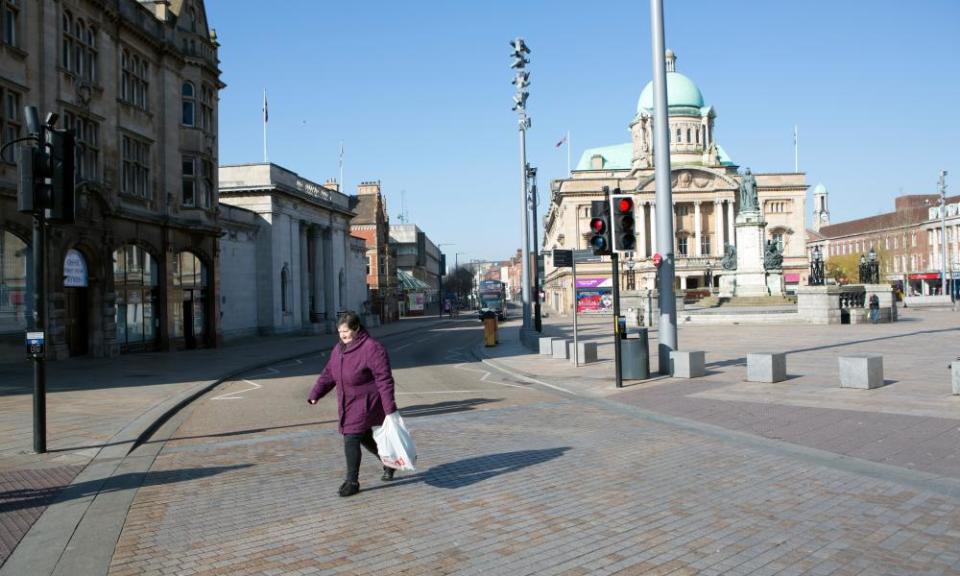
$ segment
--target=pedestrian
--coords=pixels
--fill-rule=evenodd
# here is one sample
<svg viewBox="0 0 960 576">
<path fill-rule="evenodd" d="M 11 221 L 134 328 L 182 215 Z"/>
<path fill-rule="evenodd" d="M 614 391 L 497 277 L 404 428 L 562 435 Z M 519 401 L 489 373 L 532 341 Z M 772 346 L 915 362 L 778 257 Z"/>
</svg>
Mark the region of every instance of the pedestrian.
<svg viewBox="0 0 960 576">
<path fill-rule="evenodd" d="M 876 325 L 879 321 L 879 314 L 880 312 L 879 299 L 877 294 L 872 294 L 869 299 L 869 313 L 870 321 Z"/>
<path fill-rule="evenodd" d="M 370 335 L 363 327 L 356 312 L 349 311 L 342 314 L 337 321 L 337 329 L 340 341 L 332 350 L 326 366 L 309 393 L 308 403 L 312 405 L 336 387 L 339 416 L 339 432 L 343 435 L 344 451 L 346 462 L 346 477 L 339 489 L 339 496 L 344 497 L 351 496 L 359 492 L 359 468 L 361 460 L 361 446 L 374 454 L 378 454 L 372 431 L 372 427 L 382 425 L 386 415 L 397 411 L 394 393 L 394 382 L 387 352 L 384 346 Z M 381 481 L 393 480 L 394 470 L 384 466 Z"/>
<path fill-rule="evenodd" d="M 444 312 L 449 316 L 447 317 L 452 317 L 452 308 L 451 303 L 449 299 L 445 299 L 444 304 Z"/>
</svg>

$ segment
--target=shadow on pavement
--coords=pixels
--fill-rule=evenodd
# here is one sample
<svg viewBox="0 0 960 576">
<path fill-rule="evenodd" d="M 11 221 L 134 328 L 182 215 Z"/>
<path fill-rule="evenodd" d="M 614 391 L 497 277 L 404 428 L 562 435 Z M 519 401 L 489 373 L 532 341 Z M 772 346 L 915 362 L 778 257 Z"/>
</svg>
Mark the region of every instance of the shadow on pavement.
<svg viewBox="0 0 960 576">
<path fill-rule="evenodd" d="M 401 476 L 387 484 L 383 484 L 363 489 L 369 491 L 399 485 L 410 484 L 422 482 L 437 488 L 456 489 L 472 485 L 497 476 L 514 472 L 527 467 L 543 463 L 562 456 L 570 449 L 570 446 L 538 450 L 527 450 L 484 455 L 439 465 L 410 476 Z"/>
<path fill-rule="evenodd" d="M 253 466 L 252 464 L 200 468 L 196 468 L 142 473 L 124 473 L 105 479 L 85 481 L 68 485 L 35 489 L 19 489 L 0 492 L 0 514 L 10 513 L 17 510 L 49 505 L 56 501 L 68 501 L 104 493 L 114 492 L 127 489 L 186 481 L 210 477 L 219 474 Z"/>
<path fill-rule="evenodd" d="M 472 410 L 481 405 L 501 401 L 502 399 L 474 398 L 468 399 L 439 402 L 434 404 L 423 404 L 404 407 L 400 409 L 401 415 L 408 418 L 412 418 L 452 413 Z"/>
</svg>

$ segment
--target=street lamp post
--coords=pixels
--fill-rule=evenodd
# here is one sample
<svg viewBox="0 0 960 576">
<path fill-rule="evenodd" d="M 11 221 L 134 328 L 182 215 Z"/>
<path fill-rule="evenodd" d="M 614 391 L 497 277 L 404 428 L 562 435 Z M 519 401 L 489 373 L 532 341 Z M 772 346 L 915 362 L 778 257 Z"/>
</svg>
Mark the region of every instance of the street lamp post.
<svg viewBox="0 0 960 576">
<path fill-rule="evenodd" d="M 534 330 L 541 333 L 542 327 L 540 296 L 539 255 L 537 232 L 538 228 L 537 221 L 537 168 L 527 164 L 527 176 L 529 180 L 529 207 L 531 215 L 530 237 L 533 257 L 531 263 L 532 273 L 533 323 Z"/>
<path fill-rule="evenodd" d="M 522 318 L 521 341 L 524 341 L 530 329 L 530 314 L 529 227 L 527 204 L 527 169 L 525 143 L 526 130 L 531 126 L 531 122 L 526 113 L 526 101 L 529 95 L 528 89 L 530 72 L 524 70 L 529 61 L 526 56 L 531 51 L 520 36 L 511 41 L 513 63 L 510 68 L 517 70 L 512 82 L 516 87 L 513 110 L 518 112 L 518 124 L 520 143 L 521 191 L 522 259 L 521 265 L 522 305 Z"/>
<path fill-rule="evenodd" d="M 941 239 L 941 294 L 947 290 L 947 283 L 948 279 L 947 272 L 947 250 L 945 220 L 946 179 L 947 171 L 942 169 L 939 176 L 938 185 L 940 196 Z M 951 286 L 950 294 L 951 296 L 951 301 L 953 301 L 953 291 Z"/>
</svg>

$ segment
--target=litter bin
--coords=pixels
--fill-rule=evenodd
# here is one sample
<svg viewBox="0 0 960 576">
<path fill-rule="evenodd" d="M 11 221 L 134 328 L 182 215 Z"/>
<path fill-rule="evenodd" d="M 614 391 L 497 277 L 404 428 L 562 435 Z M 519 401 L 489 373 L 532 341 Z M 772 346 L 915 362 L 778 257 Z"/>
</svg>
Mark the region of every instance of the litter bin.
<svg viewBox="0 0 960 576">
<path fill-rule="evenodd" d="M 486 347 L 491 347 L 497 345 L 497 331 L 498 327 L 497 322 L 496 313 L 489 311 L 482 313 L 481 318 L 484 328 L 484 343 Z"/>
<path fill-rule="evenodd" d="M 649 359 L 648 336 L 646 328 L 637 328 L 634 334 L 625 334 L 620 343 L 621 374 L 623 379 L 637 380 L 642 379 L 649 379 Z"/>
</svg>

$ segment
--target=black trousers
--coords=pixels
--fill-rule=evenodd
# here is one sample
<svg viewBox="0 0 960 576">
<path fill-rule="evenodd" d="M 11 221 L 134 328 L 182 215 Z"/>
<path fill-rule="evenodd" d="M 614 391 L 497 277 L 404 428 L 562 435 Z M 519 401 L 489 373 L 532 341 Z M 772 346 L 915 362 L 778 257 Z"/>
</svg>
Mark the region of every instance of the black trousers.
<svg viewBox="0 0 960 576">
<path fill-rule="evenodd" d="M 344 450 L 347 468 L 346 475 L 346 481 L 355 483 L 358 482 L 358 476 L 362 453 L 361 446 L 365 448 L 379 459 L 376 443 L 373 438 L 372 428 L 360 434 L 344 434 Z"/>
</svg>

